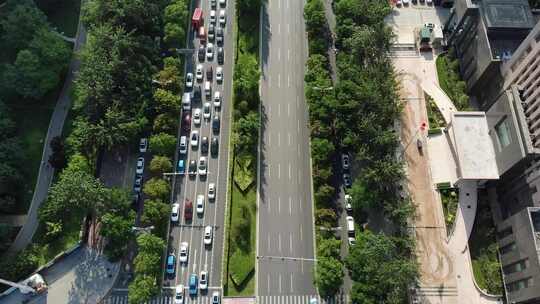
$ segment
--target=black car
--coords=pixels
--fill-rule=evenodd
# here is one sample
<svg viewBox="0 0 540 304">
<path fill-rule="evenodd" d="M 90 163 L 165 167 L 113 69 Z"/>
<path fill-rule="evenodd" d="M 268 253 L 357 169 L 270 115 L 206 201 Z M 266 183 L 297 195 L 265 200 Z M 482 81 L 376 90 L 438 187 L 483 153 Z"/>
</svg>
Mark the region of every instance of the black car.
<svg viewBox="0 0 540 304">
<path fill-rule="evenodd" d="M 213 70 L 212 66 L 211 66 L 206 69 L 206 77 L 208 81 L 212 81 L 213 77 Z"/>
<path fill-rule="evenodd" d="M 194 87 L 193 98 L 194 102 L 200 102 L 201 100 L 201 88 L 200 86 L 196 86 Z"/>
<path fill-rule="evenodd" d="M 224 52 L 223 47 L 218 47 L 217 52 L 217 54 L 218 64 L 222 65 L 224 62 Z"/>
<path fill-rule="evenodd" d="M 210 24 L 208 28 L 208 38 L 210 41 L 214 41 L 215 37 L 215 28 L 213 24 Z"/>
<path fill-rule="evenodd" d="M 201 153 L 206 154 L 208 153 L 209 143 L 208 137 L 202 137 L 201 140 Z"/>
<path fill-rule="evenodd" d="M 211 144 L 211 153 L 213 157 L 217 156 L 219 149 L 219 141 L 217 137 L 212 137 Z"/>
<path fill-rule="evenodd" d="M 219 45 L 223 45 L 224 33 L 222 28 L 218 28 L 216 32 L 217 40 L 217 44 Z"/>
<path fill-rule="evenodd" d="M 212 128 L 215 133 L 219 132 L 220 128 L 220 118 L 218 114 L 216 114 L 213 116 L 212 123 Z"/>
<path fill-rule="evenodd" d="M 199 62 L 204 62 L 206 53 L 206 50 L 203 44 L 202 43 L 199 47 L 198 52 L 198 58 Z"/>
<path fill-rule="evenodd" d="M 188 174 L 191 175 L 196 175 L 197 171 L 197 162 L 195 160 L 191 160 L 189 164 L 188 170 Z"/>
</svg>

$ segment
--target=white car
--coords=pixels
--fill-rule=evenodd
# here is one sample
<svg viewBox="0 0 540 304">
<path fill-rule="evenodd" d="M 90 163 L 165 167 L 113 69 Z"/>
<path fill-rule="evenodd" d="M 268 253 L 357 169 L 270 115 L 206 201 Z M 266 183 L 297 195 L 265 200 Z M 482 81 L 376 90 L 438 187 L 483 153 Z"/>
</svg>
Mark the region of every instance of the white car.
<svg viewBox="0 0 540 304">
<path fill-rule="evenodd" d="M 202 64 L 198 64 L 196 68 L 196 77 L 197 81 L 202 81 L 203 79 L 204 69 Z"/>
<path fill-rule="evenodd" d="M 432 0 L 426 0 L 427 5 L 431 5 L 433 3 Z"/>
<path fill-rule="evenodd" d="M 349 246 L 354 246 L 356 243 L 356 239 L 353 237 L 348 237 L 348 242 Z"/>
<path fill-rule="evenodd" d="M 180 140 L 179 149 L 179 153 L 182 154 L 186 154 L 187 152 L 188 147 L 187 146 L 187 137 L 185 136 L 181 136 Z"/>
<path fill-rule="evenodd" d="M 400 7 L 402 4 L 402 0 L 396 0 L 396 6 Z"/>
<path fill-rule="evenodd" d="M 143 157 L 139 157 L 137 160 L 136 167 L 136 174 L 138 175 L 142 175 L 144 171 L 144 159 Z"/>
<path fill-rule="evenodd" d="M 219 3 L 221 7 L 225 7 L 226 5 L 226 0 L 219 0 Z"/>
<path fill-rule="evenodd" d="M 221 105 L 221 99 L 222 101 L 221 95 L 219 91 L 215 91 L 217 92 L 214 92 L 214 106 L 215 108 L 219 108 Z"/>
<path fill-rule="evenodd" d="M 192 88 L 193 86 L 193 74 L 191 73 L 187 73 L 186 78 L 186 87 L 188 88 Z"/>
<path fill-rule="evenodd" d="M 200 125 L 201 123 L 201 110 L 200 108 L 196 108 L 193 113 L 193 114 L 192 118 L 195 125 Z"/>
<path fill-rule="evenodd" d="M 208 43 L 206 49 L 206 56 L 208 61 L 213 60 L 214 52 L 214 47 L 212 43 Z"/>
<path fill-rule="evenodd" d="M 171 221 L 174 222 L 178 222 L 179 220 L 180 205 L 177 203 L 176 203 L 172 205 L 171 217 Z"/>
<path fill-rule="evenodd" d="M 216 10 L 212 9 L 210 12 L 210 23 L 215 25 L 216 21 Z"/>
<path fill-rule="evenodd" d="M 226 23 L 226 17 L 225 10 L 223 9 L 221 9 L 219 15 L 219 22 L 222 27 L 224 27 Z"/>
<path fill-rule="evenodd" d="M 345 208 L 347 212 L 351 212 L 352 210 L 352 206 L 351 202 L 352 198 L 351 195 L 347 194 L 345 196 Z"/>
<path fill-rule="evenodd" d="M 145 153 L 147 150 L 148 146 L 148 142 L 147 138 L 141 138 L 140 141 L 139 145 L 139 149 L 140 153 Z"/>
<path fill-rule="evenodd" d="M 207 290 L 208 286 L 208 275 L 207 271 L 202 271 L 200 272 L 199 281 L 199 289 L 202 290 Z"/>
<path fill-rule="evenodd" d="M 177 304 L 183 304 L 184 302 L 184 285 L 180 284 L 181 285 L 177 285 L 175 289 L 174 303 Z"/>
<path fill-rule="evenodd" d="M 223 81 L 223 69 L 220 65 L 218 68 L 217 66 L 216 73 L 216 80 L 218 83 L 222 83 Z"/>
<path fill-rule="evenodd" d="M 203 117 L 206 119 L 210 119 L 211 115 L 211 106 L 209 102 L 205 102 L 203 106 Z"/>
<path fill-rule="evenodd" d="M 207 195 L 209 200 L 211 200 L 215 199 L 216 193 L 216 188 L 215 183 L 209 183 L 208 186 L 208 191 Z"/>
<path fill-rule="evenodd" d="M 409 5 L 410 0 L 402 0 L 404 6 L 405 5 Z"/>
<path fill-rule="evenodd" d="M 204 232 L 204 236 L 203 240 L 205 245 L 211 245 L 212 243 L 213 233 L 212 226 L 206 226 Z"/>
<path fill-rule="evenodd" d="M 207 173 L 207 161 L 206 157 L 202 156 L 199 159 L 198 171 L 199 175 L 205 176 Z"/>
<path fill-rule="evenodd" d="M 212 293 L 211 304 L 220 304 L 220 295 L 218 291 L 216 291 Z"/>
<path fill-rule="evenodd" d="M 196 212 L 199 214 L 203 214 L 204 212 L 204 195 L 201 194 L 197 196 L 196 203 Z"/>
<path fill-rule="evenodd" d="M 348 170 L 350 167 L 350 159 L 348 154 L 344 153 L 341 156 L 342 163 L 342 167 L 344 170 Z"/>
<path fill-rule="evenodd" d="M 199 138 L 199 134 L 197 130 L 195 130 L 191 132 L 191 140 L 190 142 L 192 147 L 197 147 L 198 145 Z"/>
<path fill-rule="evenodd" d="M 187 263 L 189 254 L 189 246 L 188 242 L 182 242 L 180 246 L 179 257 L 179 261 L 182 263 Z"/>
</svg>

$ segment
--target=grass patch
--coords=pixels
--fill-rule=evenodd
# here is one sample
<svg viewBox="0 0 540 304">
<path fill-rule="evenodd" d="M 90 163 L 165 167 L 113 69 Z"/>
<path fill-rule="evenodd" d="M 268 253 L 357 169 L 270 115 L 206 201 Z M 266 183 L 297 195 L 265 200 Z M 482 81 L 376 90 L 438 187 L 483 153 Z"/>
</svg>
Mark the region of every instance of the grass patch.
<svg viewBox="0 0 540 304">
<path fill-rule="evenodd" d="M 243 192 L 247 190 L 251 186 L 255 180 L 255 177 L 253 167 L 254 163 L 252 157 L 238 157 L 235 162 L 234 167 L 234 180 L 235 184 L 239 189 L 239 190 Z"/>
<path fill-rule="evenodd" d="M 34 234 L 33 242 L 39 249 L 37 252 L 39 253 L 38 257 L 39 265 L 40 266 L 44 265 L 50 261 L 56 256 L 62 252 L 67 250 L 75 246 L 79 242 L 81 225 L 79 221 L 67 221 L 63 232 L 61 237 L 49 242 L 44 242 L 44 235 L 45 231 L 42 224 L 35 235 Z"/>
<path fill-rule="evenodd" d="M 425 93 L 426 106 L 428 118 L 429 126 L 430 129 L 437 129 L 442 127 L 446 127 L 446 123 L 442 114 L 439 110 L 437 106 L 431 97 L 426 94 Z"/>
<path fill-rule="evenodd" d="M 460 111 L 465 111 L 470 110 L 469 98 L 466 92 L 466 85 L 459 73 L 459 64 L 457 60 L 450 55 L 453 51 L 451 50 L 446 54 L 439 55 L 436 59 L 436 65 L 438 78 L 440 86 L 452 101 L 457 109 Z"/>
<path fill-rule="evenodd" d="M 492 213 L 487 200 L 487 194 L 480 192 L 474 226 L 469 241 L 469 245 L 475 279 L 479 287 L 492 294 L 503 294 L 503 284 L 497 252 L 496 230 L 492 218 Z"/>
<path fill-rule="evenodd" d="M 457 188 L 442 188 L 444 189 L 439 189 L 439 191 L 441 198 L 447 232 L 449 232 L 452 227 L 455 220 L 458 205 L 459 193 Z"/>
<path fill-rule="evenodd" d="M 57 1 L 52 5 L 49 6 L 45 4 L 50 1 L 37 0 L 36 3 L 41 10 L 46 14 L 48 20 L 51 24 L 52 27 L 56 28 L 58 32 L 62 33 L 66 36 L 74 38 L 76 34 L 77 30 L 78 22 L 79 18 L 80 6 L 81 1 L 75 0 L 67 0 Z"/>
</svg>

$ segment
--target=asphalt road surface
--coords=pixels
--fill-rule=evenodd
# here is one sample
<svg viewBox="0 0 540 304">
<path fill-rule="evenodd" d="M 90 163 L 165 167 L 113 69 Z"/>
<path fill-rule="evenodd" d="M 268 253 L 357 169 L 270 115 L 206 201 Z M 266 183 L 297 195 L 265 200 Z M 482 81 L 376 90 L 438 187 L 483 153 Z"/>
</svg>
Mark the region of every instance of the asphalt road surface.
<svg viewBox="0 0 540 304">
<path fill-rule="evenodd" d="M 311 191 L 311 175 L 307 105 L 304 100 L 304 66 L 307 56 L 307 42 L 304 28 L 303 1 L 289 0 L 268 1 L 263 9 L 261 47 L 262 77 L 261 89 L 262 101 L 262 117 L 261 144 L 259 205 L 258 209 L 257 296 L 291 295 L 316 296 L 316 290 L 313 284 L 314 246 L 313 207 Z"/>
<path fill-rule="evenodd" d="M 217 157 L 212 157 L 210 153 L 201 153 L 200 144 L 198 149 L 189 148 L 187 156 L 179 155 L 186 163 L 186 171 L 190 160 L 198 161 L 200 156 L 206 156 L 208 160 L 208 172 L 206 178 L 199 175 L 195 177 L 176 175 L 174 185 L 174 202 L 180 204 L 181 210 L 179 223 L 171 225 L 171 230 L 169 242 L 169 252 L 173 251 L 177 258 L 176 273 L 165 281 L 165 286 L 173 287 L 182 283 L 187 289 L 189 276 L 194 273 L 200 277 L 200 271 L 208 271 L 209 289 L 207 294 L 201 294 L 189 302 L 206 303 L 213 290 L 219 290 L 221 295 L 222 281 L 221 277 L 224 231 L 224 223 L 226 200 L 228 157 L 229 153 L 228 146 L 230 127 L 230 114 L 232 83 L 233 57 L 233 40 L 234 0 L 228 0 L 225 7 L 218 6 L 216 10 L 218 16 L 221 9 L 226 9 L 226 25 L 224 29 L 224 52 L 225 56 L 223 68 L 224 80 L 222 84 L 217 83 L 215 73 L 218 66 L 216 53 L 213 60 L 201 62 L 206 70 L 213 66 L 212 97 L 215 91 L 221 92 L 222 96 L 221 110 L 213 107 L 213 100 L 207 100 L 204 95 L 203 82 L 195 82 L 194 86 L 201 86 L 202 96 L 202 102 L 209 101 L 212 105 L 212 118 L 215 113 L 219 113 L 221 120 L 219 133 L 213 132 L 210 120 L 203 119 L 200 126 L 194 125 L 192 120 L 191 130 L 198 130 L 200 137 L 206 136 L 210 139 L 215 136 L 219 139 L 219 152 Z M 189 242 L 189 257 L 187 264 L 179 264 L 178 255 L 181 242 Z M 193 2 L 204 10 L 205 28 L 208 28 L 210 21 L 210 0 L 201 0 Z M 193 202 L 193 219 L 190 223 L 184 220 L 184 203 L 187 198 Z M 205 247 L 203 243 L 204 226 L 212 226 L 214 234 L 211 246 Z M 205 195 L 205 206 L 203 216 L 198 216 L 195 209 L 196 197 L 200 194 Z M 191 59 L 187 61 L 187 72 L 195 73 L 195 67 L 199 62 L 196 51 Z M 216 197 L 215 201 L 209 201 L 207 197 L 208 183 L 216 183 Z M 191 42 L 193 48 L 197 49 L 199 45 L 199 39 L 194 38 Z M 192 103 L 192 113 L 197 108 L 202 108 L 202 103 Z M 181 134 L 187 136 L 189 145 L 189 133 L 183 130 Z"/>
</svg>

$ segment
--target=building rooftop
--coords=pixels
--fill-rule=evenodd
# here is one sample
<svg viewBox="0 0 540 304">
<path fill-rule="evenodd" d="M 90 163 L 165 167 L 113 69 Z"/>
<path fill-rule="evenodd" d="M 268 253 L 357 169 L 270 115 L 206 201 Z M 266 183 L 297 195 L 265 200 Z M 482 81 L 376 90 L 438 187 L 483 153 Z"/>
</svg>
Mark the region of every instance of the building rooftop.
<svg viewBox="0 0 540 304">
<path fill-rule="evenodd" d="M 527 0 L 481 0 L 481 12 L 482 10 L 486 26 L 489 29 L 495 28 L 514 29 L 531 29 L 534 25 L 533 17 L 529 6 Z"/>
<path fill-rule="evenodd" d="M 493 180 L 499 178 L 494 149 L 491 139 L 488 133 L 489 130 L 485 114 L 484 112 L 453 112 L 451 121 L 450 130 L 456 153 L 459 179 L 472 180 Z"/>
</svg>

